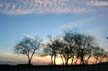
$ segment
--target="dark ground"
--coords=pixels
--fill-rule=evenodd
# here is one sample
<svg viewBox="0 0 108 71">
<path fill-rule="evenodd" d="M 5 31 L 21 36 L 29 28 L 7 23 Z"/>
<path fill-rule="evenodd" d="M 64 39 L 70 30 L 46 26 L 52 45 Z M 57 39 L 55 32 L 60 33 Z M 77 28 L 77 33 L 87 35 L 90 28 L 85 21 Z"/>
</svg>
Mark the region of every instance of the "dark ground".
<svg viewBox="0 0 108 71">
<path fill-rule="evenodd" d="M 0 71 L 108 71 L 108 63 L 99 63 L 101 64 L 93 65 L 70 65 L 66 66 L 60 65 L 53 66 L 49 65 L 39 65 L 41 66 L 37 65 L 29 65 L 31 66 L 27 65 L 22 65 L 24 64 L 16 65 L 0 65 Z"/>
</svg>

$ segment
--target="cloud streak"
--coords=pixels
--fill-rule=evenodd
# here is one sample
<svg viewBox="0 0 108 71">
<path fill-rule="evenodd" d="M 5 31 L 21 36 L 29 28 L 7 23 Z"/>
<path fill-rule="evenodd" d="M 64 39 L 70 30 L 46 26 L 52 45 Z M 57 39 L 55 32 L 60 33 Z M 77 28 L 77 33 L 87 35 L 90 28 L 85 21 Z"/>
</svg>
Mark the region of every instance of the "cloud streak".
<svg viewBox="0 0 108 71">
<path fill-rule="evenodd" d="M 10 0 L 6 0 L 4 1 L 0 1 L 0 12 L 2 13 L 15 15 L 26 14 L 50 14 L 54 13 L 52 14 L 56 13 L 54 14 L 70 13 L 86 13 L 93 12 L 95 10 L 95 6 L 99 7 L 99 6 L 103 7 L 108 6 L 108 1 L 92 0 L 12 0 L 8 1 Z"/>
<path fill-rule="evenodd" d="M 87 4 L 90 6 L 98 6 L 96 7 L 101 6 L 108 6 L 108 1 L 104 1 L 100 0 L 101 1 L 93 0 L 95 1 L 91 1 Z"/>
</svg>

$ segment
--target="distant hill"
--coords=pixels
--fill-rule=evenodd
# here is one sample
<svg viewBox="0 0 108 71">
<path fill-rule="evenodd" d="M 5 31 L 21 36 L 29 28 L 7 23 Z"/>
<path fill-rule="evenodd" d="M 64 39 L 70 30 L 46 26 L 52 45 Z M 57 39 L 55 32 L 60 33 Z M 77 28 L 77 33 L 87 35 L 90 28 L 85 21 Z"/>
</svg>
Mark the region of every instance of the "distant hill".
<svg viewBox="0 0 108 71">
<path fill-rule="evenodd" d="M 15 65 L 17 64 L 17 62 L 7 61 L 0 61 L 0 63 L 1 65 L 6 64 L 7 64 L 10 65 L 8 64 Z"/>
</svg>

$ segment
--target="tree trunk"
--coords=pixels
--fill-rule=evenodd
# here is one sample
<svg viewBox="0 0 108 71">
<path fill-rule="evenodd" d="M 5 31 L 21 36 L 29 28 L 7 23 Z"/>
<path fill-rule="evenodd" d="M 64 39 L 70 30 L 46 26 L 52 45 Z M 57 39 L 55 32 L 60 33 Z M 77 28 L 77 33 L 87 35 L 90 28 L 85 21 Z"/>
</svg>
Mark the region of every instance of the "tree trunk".
<svg viewBox="0 0 108 71">
<path fill-rule="evenodd" d="M 32 54 L 30 58 L 29 56 L 29 59 L 28 64 L 31 65 L 31 61 L 35 52 L 35 48 Z"/>
<path fill-rule="evenodd" d="M 84 64 L 84 58 L 83 60 L 84 55 L 83 57 L 83 52 L 84 50 L 82 48 L 81 52 L 80 61 L 81 59 L 81 64 Z"/>
<path fill-rule="evenodd" d="M 28 65 L 31 65 L 31 59 L 28 59 Z"/>
<path fill-rule="evenodd" d="M 81 64 L 84 64 L 83 56 L 81 56 Z"/>
<path fill-rule="evenodd" d="M 65 64 L 68 65 L 68 59 L 66 57 Z"/>
<path fill-rule="evenodd" d="M 72 57 L 71 62 L 71 66 L 73 63 L 74 57 Z"/>
<path fill-rule="evenodd" d="M 51 65 L 53 65 L 53 56 L 51 54 Z"/>
<path fill-rule="evenodd" d="M 54 66 L 56 61 L 56 56 L 54 56 Z"/>
<path fill-rule="evenodd" d="M 30 55 L 27 55 L 28 61 L 28 63 L 26 64 L 30 65 L 31 64 L 31 60 L 29 56 Z"/>
<path fill-rule="evenodd" d="M 74 63 L 76 66 L 78 59 L 78 57 Z"/>
<path fill-rule="evenodd" d="M 64 65 L 64 61 L 62 55 L 60 55 L 60 56 L 62 60 L 63 65 Z"/>
<path fill-rule="evenodd" d="M 91 56 L 92 55 L 88 56 L 87 61 L 86 59 L 85 63 L 88 64 L 89 60 Z"/>
<path fill-rule="evenodd" d="M 97 64 L 99 59 L 97 55 L 95 58 L 96 58 L 96 64 Z"/>
</svg>

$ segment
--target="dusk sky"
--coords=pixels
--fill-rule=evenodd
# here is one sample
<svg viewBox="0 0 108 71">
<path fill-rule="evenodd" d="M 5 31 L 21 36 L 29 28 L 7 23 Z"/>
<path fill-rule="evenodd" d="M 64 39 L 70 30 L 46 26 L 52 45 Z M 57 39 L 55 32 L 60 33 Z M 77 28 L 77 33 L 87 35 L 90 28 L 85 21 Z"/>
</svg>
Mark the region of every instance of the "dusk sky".
<svg viewBox="0 0 108 71">
<path fill-rule="evenodd" d="M 100 46 L 106 50 L 108 50 L 108 40 L 105 38 L 108 37 L 108 0 L 0 0 L 0 61 L 2 62 L 11 61 L 16 61 L 24 58 L 19 56 L 21 56 L 14 53 L 13 49 L 16 43 L 21 40 L 24 36 L 37 36 L 37 35 L 45 41 L 48 37 L 46 36 L 50 35 L 54 36 L 59 35 L 62 33 L 63 29 L 70 28 L 71 28 L 74 30 L 76 30 L 82 32 L 82 33 L 91 35 L 95 37 L 96 37 L 97 41 Z M 41 58 L 37 57 L 39 61 Z"/>
</svg>

